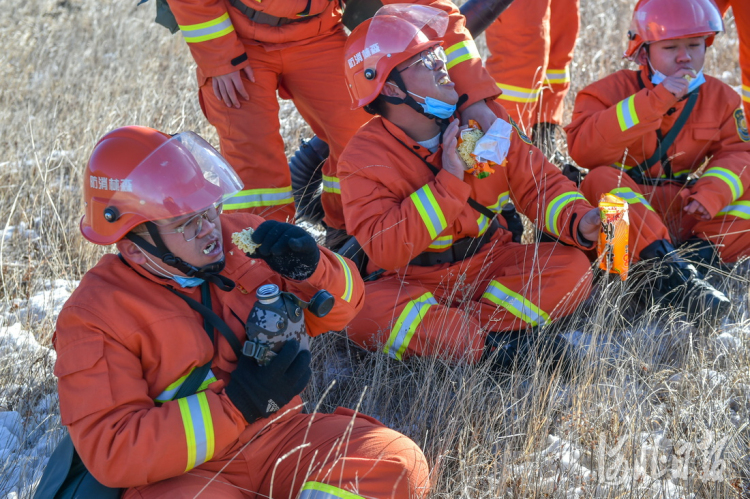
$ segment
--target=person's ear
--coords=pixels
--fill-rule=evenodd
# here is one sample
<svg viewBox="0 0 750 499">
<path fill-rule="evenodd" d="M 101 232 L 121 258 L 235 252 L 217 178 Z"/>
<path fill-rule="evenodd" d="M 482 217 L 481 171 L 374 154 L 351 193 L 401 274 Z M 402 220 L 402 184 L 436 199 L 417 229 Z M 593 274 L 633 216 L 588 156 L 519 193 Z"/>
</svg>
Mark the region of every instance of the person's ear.
<svg viewBox="0 0 750 499">
<path fill-rule="evenodd" d="M 146 257 L 138 246 L 128 239 L 122 239 L 116 243 L 117 249 L 123 256 L 127 260 L 131 263 L 138 265 L 144 265 L 147 261 Z"/>
<path fill-rule="evenodd" d="M 394 97 L 403 99 L 406 95 L 394 82 L 387 81 L 381 90 L 380 94 L 389 97 Z"/>
<path fill-rule="evenodd" d="M 648 64 L 648 52 L 645 44 L 638 50 L 637 56 L 636 54 L 635 61 L 640 65 L 647 66 Z"/>
</svg>

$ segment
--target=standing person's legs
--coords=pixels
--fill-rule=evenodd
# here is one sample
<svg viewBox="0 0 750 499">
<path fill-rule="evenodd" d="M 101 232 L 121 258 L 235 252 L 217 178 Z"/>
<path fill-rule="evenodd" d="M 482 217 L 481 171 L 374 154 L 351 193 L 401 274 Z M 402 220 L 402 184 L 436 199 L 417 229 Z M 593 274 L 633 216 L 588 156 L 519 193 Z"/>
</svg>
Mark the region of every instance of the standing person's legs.
<svg viewBox="0 0 750 499">
<path fill-rule="evenodd" d="M 490 54 L 486 61 L 486 67 L 503 93 L 497 100 L 507 110 L 511 117 L 528 131 L 534 119 L 541 91 L 541 86 L 546 74 L 550 44 L 550 0 L 528 0 L 521 2 L 515 2 L 494 22 L 486 29 L 486 39 Z"/>
<path fill-rule="evenodd" d="M 318 137 L 329 145 L 330 153 L 323 166 L 323 192 L 322 201 L 325 212 L 325 224 L 336 229 L 345 229 L 340 193 L 340 186 L 336 169 L 338 158 L 351 137 L 371 116 L 361 109 L 351 110 L 352 103 L 345 85 L 343 48 L 347 37 L 342 30 L 338 30 L 330 35 L 320 39 L 309 45 L 299 45 L 282 51 L 283 73 L 280 84 L 282 94 L 294 100 L 297 109 Z"/>
<path fill-rule="evenodd" d="M 281 57 L 278 51 L 267 52 L 262 47 L 247 45 L 246 49 L 256 82 L 250 82 L 242 72 L 242 80 L 249 97 L 247 101 L 240 99 L 241 108 L 229 107 L 214 95 L 211 77 L 200 82 L 199 95 L 202 109 L 208 120 L 218 131 L 221 153 L 233 167 L 245 185 L 243 190 L 224 204 L 224 210 L 241 210 L 255 213 L 269 219 L 292 221 L 295 213 L 290 174 L 280 130 L 278 115 L 279 109 L 276 93 L 281 65 Z"/>
</svg>

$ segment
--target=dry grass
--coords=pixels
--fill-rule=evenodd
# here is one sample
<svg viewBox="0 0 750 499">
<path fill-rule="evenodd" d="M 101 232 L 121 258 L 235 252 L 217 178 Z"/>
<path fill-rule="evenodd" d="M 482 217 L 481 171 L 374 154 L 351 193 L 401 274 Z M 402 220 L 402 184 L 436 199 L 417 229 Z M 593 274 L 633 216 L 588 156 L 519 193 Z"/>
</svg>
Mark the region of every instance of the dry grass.
<svg viewBox="0 0 750 499">
<path fill-rule="evenodd" d="M 625 297 L 639 292 L 631 285 L 602 279 L 594 295 L 567 327 L 587 334 L 598 345 L 580 365 L 587 366 L 570 381 L 540 369 L 493 377 L 485 367 L 452 366 L 428 358 L 400 364 L 381 354 L 363 354 L 341 337 L 331 333 L 315 343 L 317 378 L 305 395 L 316 403 L 332 382 L 336 382 L 321 406 L 355 406 L 414 438 L 424 448 L 433 468 L 433 497 L 567 497 L 577 492 L 584 497 L 669 497 L 650 488 L 648 477 L 615 473 L 652 457 L 674 459 L 690 444 L 698 457 L 683 479 L 664 480 L 683 487 L 680 497 L 736 497 L 750 474 L 747 452 L 750 372 L 746 266 L 732 274 L 714 276 L 730 292 L 736 307 L 720 331 L 694 330 L 660 310 L 628 310 Z M 217 145 L 216 134 L 203 117 L 197 104 L 193 62 L 183 41 L 152 23 L 153 5 L 135 7 L 135 2 L 95 2 L 91 0 L 31 0 L 0 8 L 0 119 L 3 123 L 0 146 L 0 228 L 23 227 L 36 231 L 31 238 L 18 229 L 10 238 L 0 238 L 0 311 L 8 317 L 4 326 L 16 323 L 33 334 L 42 345 L 49 345 L 54 318 L 51 305 L 44 314 L 28 314 L 27 300 L 57 279 L 77 281 L 104 251 L 84 241 L 79 234 L 81 171 L 96 139 L 108 130 L 127 124 L 141 124 L 172 132 L 193 129 Z M 24 419 L 24 448 L 51 449 L 60 434 L 52 368 L 55 358 L 42 349 L 21 358 L 4 357 L 0 370 L 0 410 L 18 411 Z M 569 116 L 575 91 L 623 66 L 621 57 L 632 1 L 582 1 L 582 30 L 572 71 L 573 89 L 565 105 Z M 727 35 L 718 39 L 707 60 L 707 72 L 739 85 L 736 33 L 730 21 Z M 29 497 L 42 462 L 12 459 L 0 465 L 0 493 L 17 473 L 25 487 L 18 497 Z M 283 134 L 288 138 L 288 154 L 309 131 L 289 103 L 282 103 Z M 706 437 L 727 438 L 715 460 L 723 458 L 726 466 L 718 483 L 704 478 L 701 458 L 717 446 Z M 715 339 L 720 332 L 732 333 L 742 348 Z M 581 460 L 570 463 L 565 448 Z"/>
</svg>

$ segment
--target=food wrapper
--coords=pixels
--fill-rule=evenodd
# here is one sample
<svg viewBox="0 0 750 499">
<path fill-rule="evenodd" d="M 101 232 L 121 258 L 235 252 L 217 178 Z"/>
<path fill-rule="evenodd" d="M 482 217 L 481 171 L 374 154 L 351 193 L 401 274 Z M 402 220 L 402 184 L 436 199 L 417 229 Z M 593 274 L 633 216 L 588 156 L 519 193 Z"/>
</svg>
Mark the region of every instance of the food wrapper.
<svg viewBox="0 0 750 499">
<path fill-rule="evenodd" d="M 478 158 L 474 152 L 477 144 L 486 136 L 479 126 L 477 122 L 473 120 L 469 120 L 469 125 L 467 129 L 461 131 L 458 139 L 457 152 L 464 162 L 466 166 L 465 171 L 481 179 L 484 178 L 495 172 L 492 166 L 496 166 L 496 163 Z"/>
<path fill-rule="evenodd" d="M 507 122 L 498 118 L 480 140 L 476 144 L 473 153 L 476 157 L 478 161 L 485 161 L 489 163 L 504 166 L 508 153 L 511 141 L 511 135 L 513 131 L 513 127 Z"/>
<path fill-rule="evenodd" d="M 614 274 L 619 274 L 622 281 L 627 279 L 629 264 L 629 255 L 628 238 L 629 228 L 628 205 L 626 201 L 612 194 L 606 193 L 601 196 L 599 205 L 601 220 L 601 228 L 597 248 L 597 252 L 600 259 L 600 268 Z"/>
</svg>

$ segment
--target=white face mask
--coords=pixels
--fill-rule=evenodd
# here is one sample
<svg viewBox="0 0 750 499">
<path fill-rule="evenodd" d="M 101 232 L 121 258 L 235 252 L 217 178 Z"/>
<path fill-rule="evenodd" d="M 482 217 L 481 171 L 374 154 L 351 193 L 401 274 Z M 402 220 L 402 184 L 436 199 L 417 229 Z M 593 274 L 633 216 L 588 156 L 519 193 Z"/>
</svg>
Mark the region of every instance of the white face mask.
<svg viewBox="0 0 750 499">
<path fill-rule="evenodd" d="M 196 287 L 201 285 L 205 280 L 197 277 L 178 276 L 165 269 L 152 259 L 148 253 L 144 251 L 140 247 L 136 246 L 139 250 L 147 259 L 151 265 L 149 271 L 161 277 L 173 279 L 178 285 L 184 288 Z"/>
<path fill-rule="evenodd" d="M 704 83 L 705 83 L 705 79 L 702 68 L 699 72 L 698 70 L 696 77 L 690 80 L 688 90 L 688 94 L 694 90 Z M 654 85 L 658 85 L 664 81 L 668 77 L 662 73 L 654 68 L 651 63 L 649 58 L 647 59 L 650 68 L 652 72 L 651 81 Z"/>
</svg>

